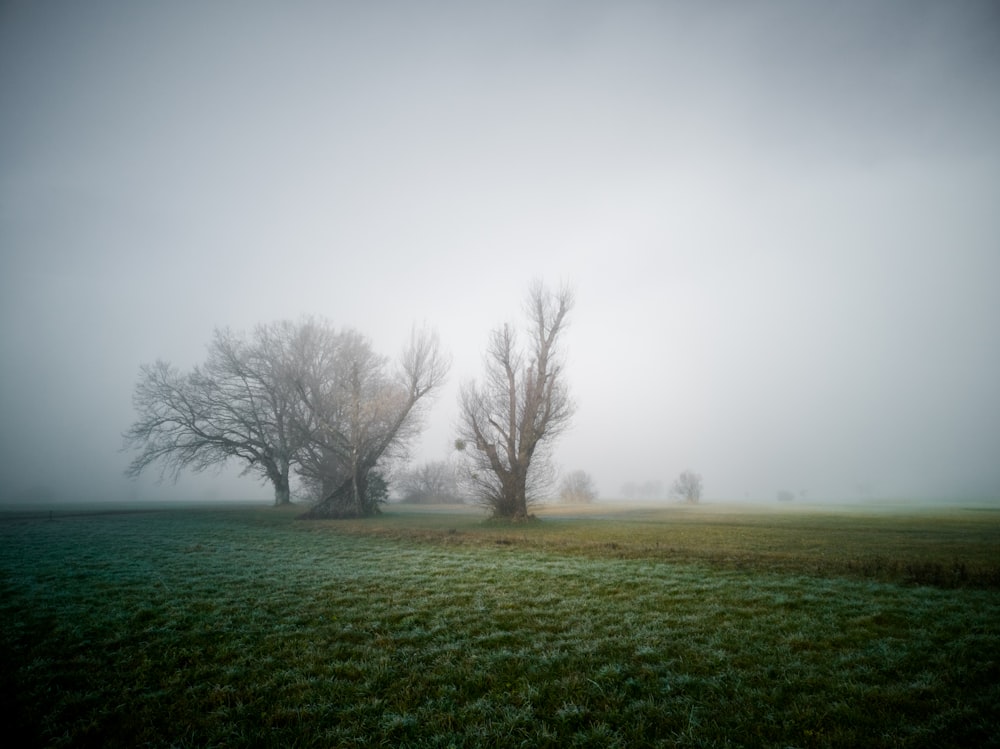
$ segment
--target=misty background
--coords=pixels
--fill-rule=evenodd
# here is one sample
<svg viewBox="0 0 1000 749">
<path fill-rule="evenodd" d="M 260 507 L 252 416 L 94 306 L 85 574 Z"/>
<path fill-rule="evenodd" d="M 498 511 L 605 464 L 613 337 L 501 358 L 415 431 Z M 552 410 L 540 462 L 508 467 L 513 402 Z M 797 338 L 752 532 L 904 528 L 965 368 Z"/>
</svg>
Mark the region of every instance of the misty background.
<svg viewBox="0 0 1000 749">
<path fill-rule="evenodd" d="M 0 5 L 0 499 L 270 498 L 270 489 L 229 470 L 157 486 L 155 473 L 134 483 L 122 478 L 121 434 L 135 418 L 130 400 L 140 364 L 162 358 L 186 370 L 203 361 L 212 330 L 315 315 L 365 333 L 381 353 L 397 355 L 415 323 L 435 327 L 454 364 L 413 455 L 417 461 L 449 457 L 460 382 L 479 375 L 489 329 L 517 321 L 531 279 L 573 286 L 578 301 L 565 339 L 569 382 L 578 408 L 572 429 L 554 446 L 558 466 L 589 471 L 603 497 L 620 497 L 625 482 L 670 481 L 686 467 L 704 475 L 706 499 L 771 499 L 782 488 L 816 499 L 1000 497 L 1000 6 L 993 2 L 509 2 L 235 3 L 15 2 Z"/>
</svg>

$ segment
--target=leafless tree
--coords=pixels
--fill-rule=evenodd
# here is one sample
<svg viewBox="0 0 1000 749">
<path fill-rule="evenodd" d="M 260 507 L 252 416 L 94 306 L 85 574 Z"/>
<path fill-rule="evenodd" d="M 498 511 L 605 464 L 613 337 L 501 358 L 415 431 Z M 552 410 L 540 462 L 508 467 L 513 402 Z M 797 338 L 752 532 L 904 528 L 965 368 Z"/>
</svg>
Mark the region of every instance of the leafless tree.
<svg viewBox="0 0 1000 749">
<path fill-rule="evenodd" d="M 395 481 L 396 488 L 401 493 L 401 501 L 411 503 L 462 503 L 462 499 L 454 465 L 446 461 L 429 461 L 401 473 Z"/>
<path fill-rule="evenodd" d="M 140 450 L 125 472 L 135 478 L 154 463 L 161 464 L 161 474 L 176 478 L 184 468 L 198 472 L 233 459 L 245 463 L 245 472 L 254 473 L 273 485 L 276 505 L 290 502 L 289 474 L 299 448 L 289 422 L 294 396 L 284 376 L 283 348 L 292 329 L 289 323 L 258 327 L 249 341 L 227 330 L 216 330 L 205 365 L 185 374 L 163 361 L 143 366 L 132 400 L 139 417 L 123 436 L 126 447 Z"/>
<path fill-rule="evenodd" d="M 696 503 L 701 499 L 703 485 L 701 476 L 691 470 L 684 470 L 675 481 L 672 487 L 672 493 L 679 498 L 692 504 Z"/>
<path fill-rule="evenodd" d="M 537 468 L 544 464 L 538 450 L 568 426 L 573 409 L 566 386 L 560 349 L 560 338 L 573 302 L 572 292 L 565 288 L 554 294 L 536 282 L 529 290 L 526 307 L 528 321 L 526 350 L 520 347 L 514 330 L 508 324 L 492 332 L 485 358 L 486 375 L 482 383 L 470 382 L 463 386 L 460 396 L 459 439 L 455 444 L 469 456 L 468 474 L 476 499 L 491 509 L 495 517 L 515 519 L 526 518 Z"/>
<path fill-rule="evenodd" d="M 205 365 L 185 374 L 162 361 L 143 366 L 133 398 L 139 418 L 124 435 L 126 446 L 140 450 L 126 472 L 136 477 L 153 463 L 161 463 L 162 473 L 176 476 L 185 468 L 199 471 L 235 459 L 274 485 L 276 505 L 290 502 L 290 472 L 294 469 L 307 488 L 315 492 L 319 502 L 308 515 L 318 517 L 371 514 L 385 492 L 369 491 L 368 477 L 378 460 L 402 448 L 418 429 L 418 403 L 441 383 L 449 365 L 432 334 L 415 332 L 396 372 L 391 371 L 385 358 L 375 354 L 367 340 L 355 331 L 337 331 L 327 324 L 309 319 L 297 324 L 282 322 L 256 328 L 249 340 L 227 331 L 216 331 Z"/>
<path fill-rule="evenodd" d="M 561 501 L 568 503 L 591 503 L 597 499 L 597 492 L 594 486 L 592 478 L 588 473 L 582 470 L 575 470 L 565 476 L 561 482 L 559 496 Z"/>
<path fill-rule="evenodd" d="M 414 332 L 397 366 L 391 367 L 387 359 L 375 353 L 366 339 L 358 334 L 342 334 L 331 358 L 311 362 L 312 366 L 303 367 L 295 376 L 296 387 L 301 397 L 298 421 L 308 452 L 300 464 L 300 474 L 322 483 L 323 496 L 303 517 L 314 518 L 361 517 L 378 512 L 378 498 L 368 489 L 369 476 L 381 460 L 398 455 L 419 430 L 420 406 L 444 381 L 449 365 L 434 334 Z"/>
</svg>

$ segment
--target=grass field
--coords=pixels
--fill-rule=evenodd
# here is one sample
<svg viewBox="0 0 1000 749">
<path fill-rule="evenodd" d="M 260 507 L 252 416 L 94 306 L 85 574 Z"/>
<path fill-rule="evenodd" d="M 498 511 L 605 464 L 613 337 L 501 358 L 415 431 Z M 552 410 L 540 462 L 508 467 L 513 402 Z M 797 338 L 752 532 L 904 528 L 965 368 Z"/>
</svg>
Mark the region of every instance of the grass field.
<svg viewBox="0 0 1000 749">
<path fill-rule="evenodd" d="M 144 513 L 0 513 L 0 686 L 7 736 L 26 736 L 23 746 L 437 746 L 662 746 L 885 747 L 1000 746 L 1000 513 L 990 510 L 781 512 L 720 507 L 618 508 L 549 509 L 541 523 L 509 526 L 486 523 L 476 511 L 392 508 L 380 518 L 354 522 L 297 522 L 294 511 L 265 508 L 162 509 Z"/>
</svg>

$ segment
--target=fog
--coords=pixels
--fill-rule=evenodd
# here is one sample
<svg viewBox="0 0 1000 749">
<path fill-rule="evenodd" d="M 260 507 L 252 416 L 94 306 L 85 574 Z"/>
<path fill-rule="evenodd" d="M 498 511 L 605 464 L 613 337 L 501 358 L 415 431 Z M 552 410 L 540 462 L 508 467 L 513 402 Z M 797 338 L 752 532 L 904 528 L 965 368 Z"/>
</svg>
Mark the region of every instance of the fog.
<svg viewBox="0 0 1000 749">
<path fill-rule="evenodd" d="M 566 339 L 567 373 L 578 408 L 573 426 L 554 448 L 557 466 L 589 471 L 604 498 L 620 496 L 625 482 L 670 481 L 686 467 L 703 474 L 706 500 L 772 499 L 783 488 L 813 499 L 1000 497 L 1000 11 L 994 2 L 624 2 L 122 3 L 6 2 L 0 6 L 0 489 L 3 499 L 270 498 L 270 490 L 230 470 L 164 485 L 122 478 L 121 434 L 134 418 L 130 399 L 140 364 L 163 358 L 185 369 L 203 360 L 213 329 L 312 315 L 363 331 L 384 354 L 397 353 L 414 323 L 435 327 L 455 362 L 413 458 L 432 461 L 449 456 L 459 383 L 479 374 L 488 331 L 518 317 L 523 296 L 533 278 L 573 285 L 578 300 Z"/>
</svg>

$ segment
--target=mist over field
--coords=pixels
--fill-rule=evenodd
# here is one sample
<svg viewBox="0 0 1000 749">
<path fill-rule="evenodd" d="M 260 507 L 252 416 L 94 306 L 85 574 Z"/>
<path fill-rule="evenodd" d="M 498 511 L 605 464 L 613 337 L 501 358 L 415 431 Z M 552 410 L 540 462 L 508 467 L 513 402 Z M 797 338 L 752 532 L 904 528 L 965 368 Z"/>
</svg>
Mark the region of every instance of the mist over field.
<svg viewBox="0 0 1000 749">
<path fill-rule="evenodd" d="M 773 500 L 784 490 L 801 502 L 899 499 L 1000 501 L 1000 14 L 994 2 L 698 3 L 596 2 L 282 3 L 87 3 L 3 3 L 0 17 L 0 501 L 270 499 L 271 489 L 229 467 L 157 486 L 156 471 L 130 482 L 121 435 L 135 418 L 131 399 L 141 364 L 163 359 L 185 370 L 203 361 L 214 330 L 314 315 L 364 333 L 378 352 L 395 357 L 415 324 L 435 328 L 454 363 L 411 456 L 418 462 L 452 455 L 460 384 L 480 375 L 489 330 L 519 320 L 525 290 L 534 278 L 571 285 L 577 298 L 565 337 L 566 376 L 577 409 L 571 427 L 552 448 L 558 468 L 591 473 L 602 498 L 625 498 L 628 487 L 663 497 L 676 475 L 691 467 L 704 477 L 706 501 Z"/>
</svg>

